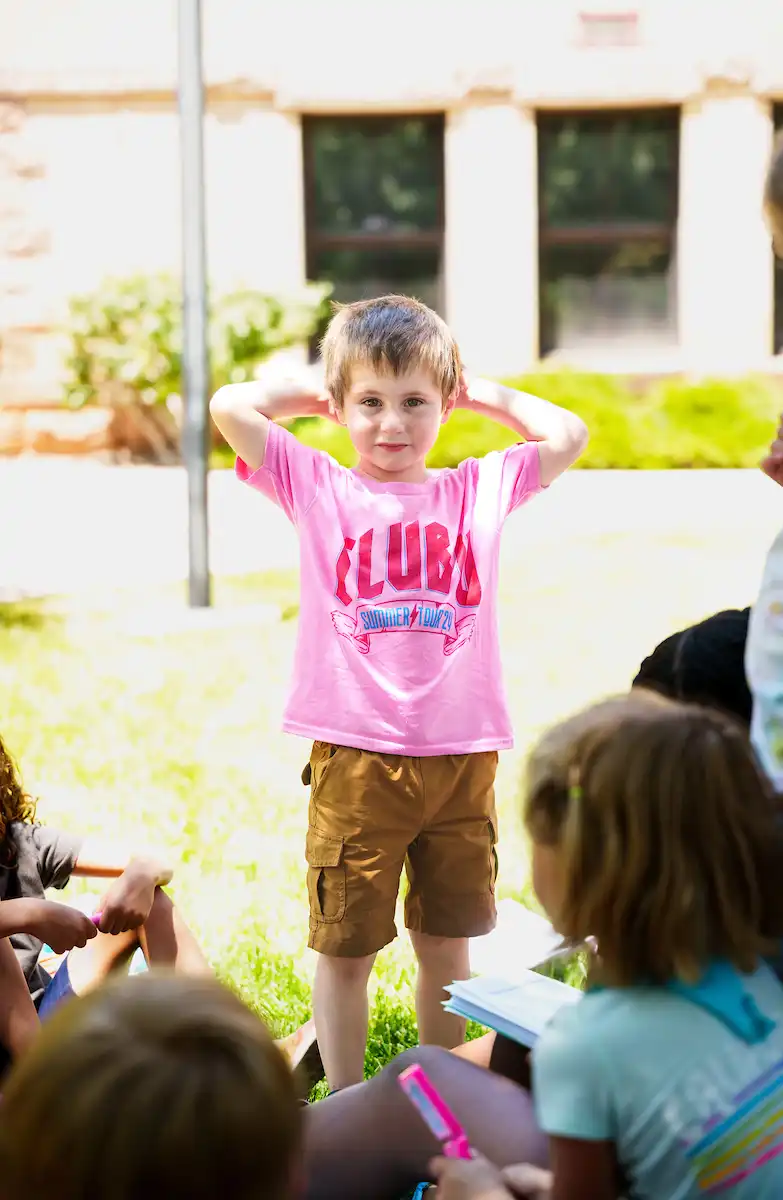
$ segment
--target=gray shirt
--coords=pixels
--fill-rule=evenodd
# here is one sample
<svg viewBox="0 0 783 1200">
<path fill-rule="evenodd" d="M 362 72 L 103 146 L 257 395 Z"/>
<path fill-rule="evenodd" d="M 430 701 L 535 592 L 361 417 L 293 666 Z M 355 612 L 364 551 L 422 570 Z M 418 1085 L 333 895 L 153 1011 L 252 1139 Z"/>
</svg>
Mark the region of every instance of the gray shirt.
<svg viewBox="0 0 783 1200">
<path fill-rule="evenodd" d="M 61 889 L 66 886 L 77 862 L 83 839 L 42 825 L 11 822 L 6 833 L 6 865 L 0 864 L 0 900 L 23 899 L 44 899 L 47 888 Z M 15 934 L 10 939 L 28 983 L 33 1000 L 38 1005 L 50 978 L 46 971 L 37 964 L 43 942 L 27 934 Z"/>
</svg>

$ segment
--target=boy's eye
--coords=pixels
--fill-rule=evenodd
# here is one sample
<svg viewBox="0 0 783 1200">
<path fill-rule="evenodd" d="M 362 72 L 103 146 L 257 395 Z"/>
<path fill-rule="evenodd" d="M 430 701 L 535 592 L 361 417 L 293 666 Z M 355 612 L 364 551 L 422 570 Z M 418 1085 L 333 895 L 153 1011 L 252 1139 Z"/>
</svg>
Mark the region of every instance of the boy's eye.
<svg viewBox="0 0 783 1200">
<path fill-rule="evenodd" d="M 366 397 L 362 400 L 362 404 L 368 406 L 375 407 L 379 406 L 381 402 L 378 397 Z"/>
<path fill-rule="evenodd" d="M 410 397 L 406 400 L 406 404 L 412 407 L 416 407 L 421 406 L 424 402 L 423 398 L 417 397 Z"/>
</svg>

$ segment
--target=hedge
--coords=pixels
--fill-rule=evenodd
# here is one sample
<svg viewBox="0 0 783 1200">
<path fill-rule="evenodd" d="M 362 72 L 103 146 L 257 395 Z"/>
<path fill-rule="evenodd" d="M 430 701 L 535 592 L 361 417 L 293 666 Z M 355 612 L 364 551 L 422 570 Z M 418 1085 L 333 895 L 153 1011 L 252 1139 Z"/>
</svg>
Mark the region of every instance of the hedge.
<svg viewBox="0 0 783 1200">
<path fill-rule="evenodd" d="M 612 376 L 563 371 L 542 373 L 505 381 L 511 386 L 534 393 L 570 409 L 583 417 L 590 431 L 590 443 L 578 466 L 589 469 L 742 468 L 756 466 L 772 437 L 783 402 L 782 384 L 771 378 L 752 377 L 739 380 L 705 380 L 694 382 L 678 378 L 641 385 L 635 381 Z M 508 446 L 514 441 L 513 434 L 493 421 L 459 410 L 444 426 L 429 461 L 432 467 L 452 467 L 465 458 Z M 345 465 L 353 465 L 356 459 L 345 430 L 321 418 L 305 418 L 291 423 L 292 430 L 307 444 L 327 451 Z"/>
</svg>

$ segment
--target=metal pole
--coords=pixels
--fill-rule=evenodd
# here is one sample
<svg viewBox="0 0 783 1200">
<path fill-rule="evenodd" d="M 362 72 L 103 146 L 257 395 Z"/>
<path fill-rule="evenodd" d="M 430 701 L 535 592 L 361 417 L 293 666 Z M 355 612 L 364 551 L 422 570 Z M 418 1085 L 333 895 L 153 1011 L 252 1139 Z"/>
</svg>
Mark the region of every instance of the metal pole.
<svg viewBox="0 0 783 1200">
<path fill-rule="evenodd" d="M 201 0 L 179 0 L 178 23 L 179 55 L 179 96 L 182 196 L 183 381 L 184 387 L 184 410 L 182 449 L 187 472 L 188 496 L 189 573 L 188 592 L 190 607 L 207 607 L 211 604 L 208 541 L 207 481 L 208 461 L 208 400 L 209 382 L 203 131 L 204 94 L 202 64 Z"/>
</svg>

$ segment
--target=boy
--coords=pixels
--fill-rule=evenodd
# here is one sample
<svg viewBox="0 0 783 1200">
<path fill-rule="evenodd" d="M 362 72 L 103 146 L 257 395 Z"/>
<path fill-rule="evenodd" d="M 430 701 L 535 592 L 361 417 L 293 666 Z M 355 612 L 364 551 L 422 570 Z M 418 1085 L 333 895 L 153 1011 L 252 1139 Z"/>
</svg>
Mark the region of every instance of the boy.
<svg viewBox="0 0 783 1200">
<path fill-rule="evenodd" d="M 224 387 L 212 398 L 212 418 L 238 455 L 237 476 L 278 503 L 298 528 L 301 546 L 301 607 L 293 686 L 283 729 L 315 741 L 304 780 L 311 784 L 307 855 L 311 948 L 318 952 L 313 1003 L 318 1040 L 330 1086 L 336 1091 L 362 1080 L 368 1019 L 367 986 L 376 953 L 396 936 L 394 913 L 403 863 L 410 879 L 405 918 L 418 961 L 417 1014 L 421 1042 L 453 1047 L 463 1039 L 464 1024 L 443 1011 L 444 986 L 469 975 L 468 938 L 489 932 L 495 922 L 496 819 L 493 787 L 498 751 L 513 744 L 502 684 L 495 610 L 500 530 L 507 515 L 572 465 L 587 443 L 581 419 L 536 397 L 483 381 L 465 382 L 455 341 L 442 319 L 417 301 L 391 295 L 346 306 L 335 315 L 323 342 L 326 398 L 294 385 L 267 390 L 258 382 Z M 425 460 L 455 405 L 492 416 L 527 440 L 524 444 L 432 474 Z M 359 460 L 355 470 L 342 469 L 327 455 L 304 446 L 274 421 L 327 412 L 347 429 Z"/>
</svg>

